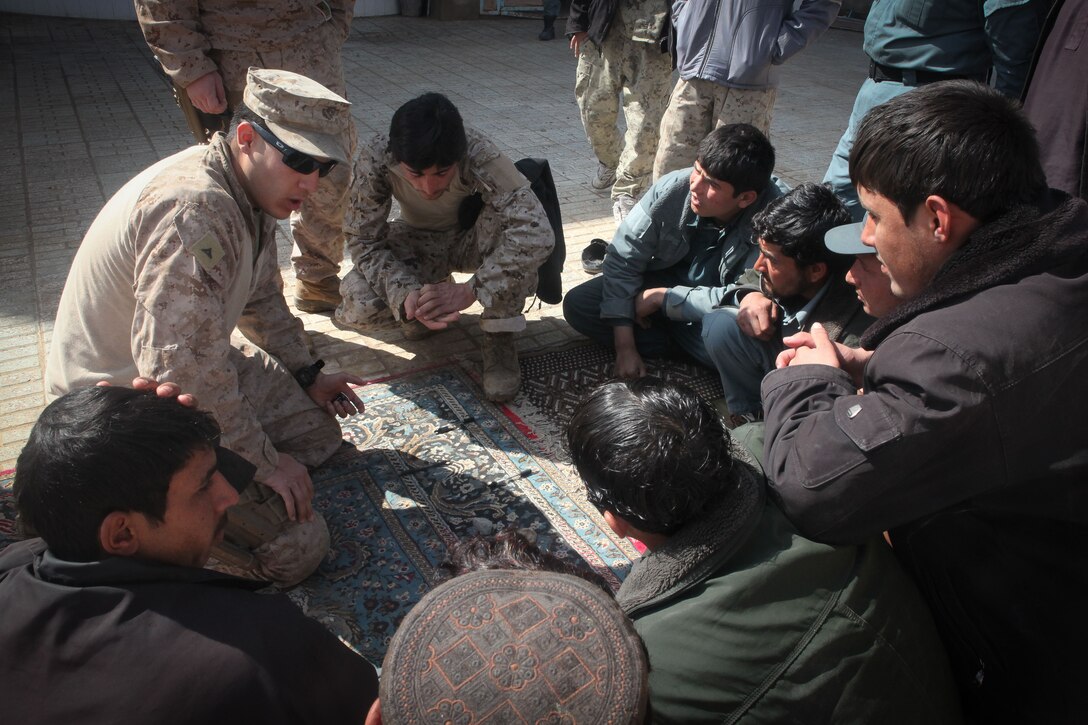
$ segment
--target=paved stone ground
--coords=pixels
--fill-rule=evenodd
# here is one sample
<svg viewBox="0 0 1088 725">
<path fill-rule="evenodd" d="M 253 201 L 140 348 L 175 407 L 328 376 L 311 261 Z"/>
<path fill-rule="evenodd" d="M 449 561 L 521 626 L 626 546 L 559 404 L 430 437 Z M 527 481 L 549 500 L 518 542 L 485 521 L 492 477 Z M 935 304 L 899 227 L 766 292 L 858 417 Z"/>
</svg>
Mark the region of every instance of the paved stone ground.
<svg viewBox="0 0 1088 725">
<path fill-rule="evenodd" d="M 58 300 L 73 254 L 100 207 L 126 180 L 149 164 L 188 145 L 192 140 L 135 23 L 74 20 L 0 14 L 0 223 L 0 471 L 11 467 L 45 401 L 42 375 Z M 573 95 L 575 61 L 563 41 L 537 42 L 539 21 L 507 17 L 450 23 L 413 17 L 357 18 L 343 54 L 349 94 L 361 138 L 386 127 L 395 107 L 428 89 L 446 93 L 460 109 L 467 123 L 490 135 L 511 157 L 540 156 L 550 159 L 561 197 L 568 251 L 564 280 L 566 290 L 586 278 L 580 267 L 579 252 L 592 237 L 609 238 L 614 231 L 609 200 L 591 193 L 587 182 L 597 166 L 583 133 Z M 833 29 L 784 68 L 771 135 L 778 152 L 778 173 L 790 183 L 820 179 L 846 120 L 866 67 L 859 33 Z M 330 366 L 373 378 L 406 370 L 457 354 L 477 356 L 477 314 L 470 308 L 462 325 L 422 342 L 405 342 L 396 331 L 365 336 L 338 330 L 324 316 L 302 316 L 318 350 Z M 518 344 L 523 351 L 554 346 L 577 336 L 563 321 L 560 306 L 545 305 L 533 310 Z M 281 238 L 280 251 L 288 290 L 292 284 L 287 238 Z"/>
</svg>

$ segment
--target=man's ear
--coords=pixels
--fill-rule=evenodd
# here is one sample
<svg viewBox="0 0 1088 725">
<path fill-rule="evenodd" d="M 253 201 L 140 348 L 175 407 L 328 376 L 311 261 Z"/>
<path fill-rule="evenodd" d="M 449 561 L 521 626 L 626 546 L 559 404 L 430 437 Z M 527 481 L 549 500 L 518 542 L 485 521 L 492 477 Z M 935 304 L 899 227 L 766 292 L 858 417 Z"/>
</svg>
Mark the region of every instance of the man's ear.
<svg viewBox="0 0 1088 725">
<path fill-rule="evenodd" d="M 758 196 L 757 192 L 750 190 L 736 195 L 734 196 L 738 201 L 738 206 L 743 209 L 751 205 L 757 200 Z"/>
<path fill-rule="evenodd" d="M 930 222 L 935 240 L 942 245 L 951 244 L 953 249 L 958 248 L 978 225 L 978 221 L 973 217 L 955 204 L 938 195 L 929 195 L 923 204 L 925 214 L 930 215 Z"/>
<path fill-rule="evenodd" d="M 253 143 L 256 133 L 252 125 L 249 121 L 240 121 L 236 129 L 235 136 L 238 146 L 244 150 L 248 150 L 249 146 Z"/>
<path fill-rule="evenodd" d="M 815 262 L 802 268 L 803 276 L 809 284 L 815 284 L 821 282 L 827 277 L 828 271 L 828 265 L 824 262 Z"/>
<path fill-rule="evenodd" d="M 380 699 L 376 699 L 370 708 L 365 718 L 364 725 L 382 725 L 382 721 L 380 705 Z"/>
<path fill-rule="evenodd" d="M 611 511 L 605 510 L 603 513 L 603 517 L 606 523 L 613 532 L 618 536 L 622 538 L 626 538 L 630 529 L 630 525 L 622 518 L 612 513 Z"/>
<path fill-rule="evenodd" d="M 135 555 L 139 547 L 138 537 L 132 525 L 132 512 L 115 511 L 108 514 L 100 524 L 99 533 L 99 541 L 102 551 L 108 555 L 129 557 Z"/>
</svg>

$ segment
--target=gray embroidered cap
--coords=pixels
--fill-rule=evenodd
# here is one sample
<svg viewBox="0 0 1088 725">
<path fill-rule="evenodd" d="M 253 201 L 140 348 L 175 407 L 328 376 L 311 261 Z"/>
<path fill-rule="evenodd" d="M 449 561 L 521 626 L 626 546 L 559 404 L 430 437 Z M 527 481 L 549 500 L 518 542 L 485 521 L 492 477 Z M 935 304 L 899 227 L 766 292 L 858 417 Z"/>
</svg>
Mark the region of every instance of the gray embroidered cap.
<svg viewBox="0 0 1088 725">
<path fill-rule="evenodd" d="M 268 129 L 286 144 L 302 152 L 313 156 L 330 158 L 342 163 L 351 163 L 347 133 L 352 120 L 349 109 L 351 104 L 345 99 L 309 78 L 289 71 L 251 67 L 248 71 L 243 101 L 248 108 L 266 121 Z"/>
</svg>

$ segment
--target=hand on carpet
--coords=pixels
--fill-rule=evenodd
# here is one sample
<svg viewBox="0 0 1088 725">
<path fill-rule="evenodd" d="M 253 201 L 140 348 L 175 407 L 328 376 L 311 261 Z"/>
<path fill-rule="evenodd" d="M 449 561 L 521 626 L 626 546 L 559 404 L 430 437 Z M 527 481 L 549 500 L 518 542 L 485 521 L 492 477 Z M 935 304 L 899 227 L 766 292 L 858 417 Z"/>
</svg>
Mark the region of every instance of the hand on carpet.
<svg viewBox="0 0 1088 725">
<path fill-rule="evenodd" d="M 364 405 L 354 391 L 354 387 L 363 385 L 365 381 L 354 375 L 342 372 L 331 374 L 319 373 L 313 384 L 306 391 L 313 401 L 333 416 L 344 418 L 354 414 L 364 412 Z"/>
</svg>

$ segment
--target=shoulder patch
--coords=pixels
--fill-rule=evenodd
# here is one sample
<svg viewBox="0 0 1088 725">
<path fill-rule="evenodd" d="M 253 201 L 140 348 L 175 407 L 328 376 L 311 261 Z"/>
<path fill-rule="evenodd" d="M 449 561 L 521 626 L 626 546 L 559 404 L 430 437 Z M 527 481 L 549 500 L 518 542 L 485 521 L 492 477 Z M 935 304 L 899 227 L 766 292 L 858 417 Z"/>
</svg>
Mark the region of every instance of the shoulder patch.
<svg viewBox="0 0 1088 725">
<path fill-rule="evenodd" d="M 224 256 L 224 251 L 222 246 L 218 239 L 209 232 L 202 237 L 199 241 L 189 247 L 189 251 L 193 254 L 197 261 L 205 271 L 210 273 L 213 269 Z"/>
</svg>

